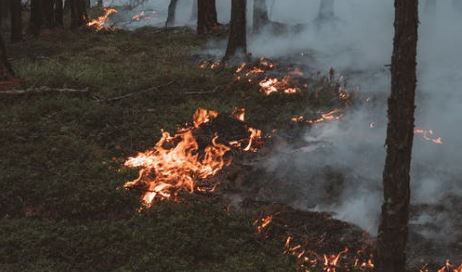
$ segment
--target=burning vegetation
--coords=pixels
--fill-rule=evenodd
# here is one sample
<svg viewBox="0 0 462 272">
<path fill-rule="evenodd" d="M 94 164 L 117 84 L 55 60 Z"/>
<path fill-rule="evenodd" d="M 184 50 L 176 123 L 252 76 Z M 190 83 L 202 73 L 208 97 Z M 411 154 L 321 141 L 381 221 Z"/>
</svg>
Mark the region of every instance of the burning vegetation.
<svg viewBox="0 0 462 272">
<path fill-rule="evenodd" d="M 97 31 L 106 30 L 110 30 L 113 28 L 110 26 L 108 26 L 108 22 L 110 18 L 111 15 L 118 13 L 118 10 L 114 8 L 108 7 L 110 8 L 104 8 L 103 13 L 104 11 L 104 14 L 93 20 L 87 23 L 87 27 L 94 29 Z"/>
<path fill-rule="evenodd" d="M 125 163 L 127 167 L 140 169 L 138 178 L 125 184 L 125 188 L 142 187 L 144 192 L 142 198 L 144 203 L 149 207 L 155 199 L 175 199 L 179 191 L 197 192 L 212 192 L 218 184 L 200 185 L 199 181 L 212 177 L 231 163 L 232 157 L 228 155 L 232 148 L 237 148 L 243 151 L 255 151 L 259 141 L 262 136 L 261 131 L 248 126 L 248 137 L 236 139 L 228 142 L 224 141 L 220 142 L 220 136 L 216 133 L 204 143 L 199 143 L 195 135 L 197 131 L 217 118 L 219 114 L 217 112 L 203 109 L 199 109 L 194 113 L 192 125 L 182 128 L 172 137 L 168 132 L 162 132 L 162 136 L 158 143 L 151 149 L 141 153 L 134 157 L 128 159 Z M 239 114 L 234 115 L 235 120 L 244 126 L 245 110 L 241 108 Z"/>
</svg>

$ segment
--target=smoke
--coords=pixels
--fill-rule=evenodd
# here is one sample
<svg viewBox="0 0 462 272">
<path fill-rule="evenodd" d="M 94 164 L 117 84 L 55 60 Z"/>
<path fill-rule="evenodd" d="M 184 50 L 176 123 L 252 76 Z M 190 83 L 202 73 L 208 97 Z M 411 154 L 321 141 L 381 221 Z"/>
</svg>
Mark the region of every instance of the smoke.
<svg viewBox="0 0 462 272">
<path fill-rule="evenodd" d="M 335 1 L 335 20 L 324 25 L 316 22 L 320 1 L 292 0 L 279 1 L 268 0 L 271 21 L 294 25 L 303 25 L 301 31 L 280 33 L 267 29 L 257 36 L 249 33 L 249 50 L 256 57 L 283 58 L 304 62 L 304 67 L 326 73 L 331 66 L 346 78 L 346 88 L 359 91 L 361 96 L 374 98 L 369 102 L 362 101 L 357 107 L 350 109 L 342 120 L 317 126 L 307 131 L 303 140 L 312 146 L 301 151 L 293 150 L 287 145 L 274 151 L 274 155 L 264 163 L 265 172 L 275 181 L 274 186 L 292 190 L 286 196 L 270 195 L 276 199 L 285 201 L 302 208 L 332 212 L 338 218 L 356 224 L 373 234 L 377 231 L 382 200 L 381 182 L 385 156 L 386 116 L 386 99 L 390 91 L 390 75 L 388 67 L 392 55 L 394 8 L 392 0 L 359 0 Z M 416 126 L 432 130 L 443 139 L 443 145 L 436 145 L 417 136 L 414 144 L 412 170 L 412 205 L 418 208 L 411 221 L 421 234 L 431 238 L 440 239 L 454 238 L 459 218 L 455 215 L 462 196 L 461 173 L 462 151 L 462 109 L 462 53 L 462 15 L 453 10 L 451 0 L 438 0 L 434 11 L 425 9 L 425 1 L 421 1 L 418 58 L 418 77 Z M 191 20 L 192 1 L 180 1 L 178 5 L 177 25 L 195 25 Z M 169 0 L 157 1 L 148 1 L 143 8 L 150 7 L 160 15 L 159 26 L 164 23 Z M 219 22 L 228 23 L 230 15 L 230 0 L 217 0 Z M 208 53 L 223 57 L 226 41 L 209 43 Z M 301 51 L 310 58 L 299 58 Z M 248 1 L 249 11 L 251 11 L 252 1 Z M 439 209 L 427 209 L 428 205 Z M 253 15 L 249 12 L 249 23 Z"/>
<path fill-rule="evenodd" d="M 377 98 L 372 106 L 360 106 L 349 112 L 341 123 L 334 122 L 310 129 L 304 138 L 330 142 L 325 152 L 308 152 L 300 158 L 307 165 L 314 165 L 309 171 L 319 171 L 325 166 L 345 170 L 343 188 L 339 194 L 325 203 L 319 203 L 315 209 L 332 212 L 339 218 L 356 224 L 374 234 L 377 230 L 382 199 L 381 178 L 384 163 L 385 151 L 384 145 L 386 132 L 386 100 L 390 87 L 390 75 L 386 65 L 390 63 L 392 49 L 394 8 L 393 1 L 369 0 L 336 1 L 335 11 L 338 18 L 334 25 L 320 26 L 314 23 L 319 5 L 318 1 L 276 1 L 271 18 L 280 22 L 295 24 L 302 23 L 307 27 L 301 32 L 276 35 L 269 30 L 257 37 L 252 37 L 250 42 L 251 52 L 256 56 L 277 57 L 292 56 L 303 51 L 313 56 L 306 65 L 325 73 L 331 66 L 346 77 L 349 89 L 359 89 L 361 94 Z M 462 128 L 459 124 L 462 120 L 461 102 L 462 58 L 459 51 L 462 46 L 462 28 L 461 17 L 452 8 L 450 0 L 437 1 L 436 12 L 425 10 L 422 3 L 418 59 L 418 78 L 416 126 L 429 129 L 443 138 L 443 145 L 436 145 L 417 136 L 414 145 L 412 171 L 412 204 L 416 206 L 439 205 L 441 211 L 436 213 L 419 210 L 412 221 L 417 224 L 424 219 L 439 227 L 420 231 L 427 237 L 442 239 L 455 228 L 454 208 L 448 198 L 461 197 L 462 187 L 460 183 L 462 155 Z M 266 166 L 269 172 L 279 169 L 275 161 Z M 317 197 L 319 191 L 306 192 L 303 198 Z M 282 154 L 277 153 L 272 160 L 279 160 Z M 288 164 L 285 160 L 289 158 L 280 159 L 281 164 Z M 371 122 L 375 124 L 374 128 L 368 127 Z"/>
</svg>

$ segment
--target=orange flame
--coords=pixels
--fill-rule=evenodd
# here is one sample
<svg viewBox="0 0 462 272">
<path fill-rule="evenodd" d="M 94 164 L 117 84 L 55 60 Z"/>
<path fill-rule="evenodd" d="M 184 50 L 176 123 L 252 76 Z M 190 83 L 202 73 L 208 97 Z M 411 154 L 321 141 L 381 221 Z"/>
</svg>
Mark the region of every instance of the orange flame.
<svg viewBox="0 0 462 272">
<path fill-rule="evenodd" d="M 269 226 L 273 219 L 273 215 L 269 215 L 255 221 L 254 224 L 257 225 L 256 229 L 257 233 L 261 233 Z"/>
<path fill-rule="evenodd" d="M 414 130 L 414 134 L 417 135 L 421 136 L 424 140 L 429 141 L 435 144 L 443 144 L 442 138 L 438 136 L 434 136 L 433 130 L 429 129 L 419 128 L 415 128 Z"/>
<path fill-rule="evenodd" d="M 193 135 L 192 128 L 186 128 L 179 131 L 175 136 L 170 136 L 169 132 L 163 132 L 162 137 L 159 141 L 153 148 L 128 159 L 124 165 L 131 168 L 140 168 L 139 174 L 138 178 L 125 184 L 126 188 L 142 185 L 147 188 L 145 193 L 143 194 L 142 199 L 147 206 L 150 206 L 155 198 L 166 199 L 174 197 L 178 191 L 185 190 L 191 192 L 196 190 L 205 191 L 213 190 L 209 188 L 199 188 L 196 184 L 196 180 L 210 177 L 215 175 L 224 167 L 230 164 L 231 159 L 225 158 L 225 154 L 230 150 L 230 147 L 217 143 L 216 135 L 204 150 L 204 155 L 199 155 L 199 146 Z M 217 116 L 217 112 L 198 109 L 194 115 L 194 127 L 198 127 L 201 124 L 208 122 Z"/>
<path fill-rule="evenodd" d="M 104 15 L 101 16 L 91 21 L 87 24 L 87 26 L 95 28 L 98 32 L 99 31 L 106 28 L 105 25 L 109 18 L 109 16 L 113 14 L 118 12 L 116 9 L 112 8 L 104 8 Z"/>
</svg>

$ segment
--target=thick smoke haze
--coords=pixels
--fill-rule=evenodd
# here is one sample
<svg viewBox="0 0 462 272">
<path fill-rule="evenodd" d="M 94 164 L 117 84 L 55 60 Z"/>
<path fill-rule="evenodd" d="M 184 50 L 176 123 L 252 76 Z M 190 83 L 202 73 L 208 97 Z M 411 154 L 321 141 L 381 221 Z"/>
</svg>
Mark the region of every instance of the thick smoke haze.
<svg viewBox="0 0 462 272">
<path fill-rule="evenodd" d="M 393 0 L 335 0 L 336 21 L 328 25 L 319 25 L 315 23 L 320 4 L 320 0 L 267 0 L 271 20 L 287 24 L 300 24 L 304 26 L 301 31 L 294 33 L 278 33 L 268 30 L 257 36 L 249 32 L 249 51 L 256 57 L 263 57 L 296 60 L 313 71 L 319 71 L 325 74 L 331 67 L 344 77 L 347 89 L 357 90 L 361 98 L 371 97 L 371 102 L 362 101 L 361 105 L 350 109 L 341 121 L 329 123 L 307 130 L 304 141 L 313 142 L 314 149 L 284 156 L 285 150 L 275 150 L 274 155 L 263 165 L 268 173 L 275 173 L 285 166 L 289 157 L 303 174 L 311 170 L 319 185 L 323 180 L 314 173 L 326 167 L 340 170 L 344 176 L 344 183 L 337 196 L 326 201 L 321 201 L 314 207 L 305 203 L 307 199 L 318 199 L 320 186 L 313 186 L 291 202 L 298 207 L 332 212 L 336 217 L 356 224 L 373 234 L 376 233 L 382 199 L 381 179 L 385 156 L 386 116 L 386 99 L 390 91 L 390 77 L 389 66 L 392 52 L 394 9 Z M 412 201 L 413 205 L 430 204 L 444 206 L 440 213 L 422 212 L 412 218 L 411 224 L 439 223 L 439 228 L 420 230 L 427 237 L 447 237 L 455 228 L 450 209 L 450 198 L 462 196 L 461 173 L 462 151 L 462 89 L 462 15 L 452 8 L 452 0 L 437 0 L 435 11 L 427 8 L 425 0 L 420 3 L 420 32 L 418 54 L 418 78 L 416 126 L 433 130 L 435 134 L 442 137 L 443 145 L 437 145 L 416 136 L 413 154 L 412 181 Z M 178 7 L 177 24 L 194 26 L 191 15 L 193 1 L 179 1 Z M 165 22 L 168 0 L 147 1 L 141 9 L 149 7 L 156 11 L 159 26 Z M 228 23 L 230 15 L 230 0 L 217 0 L 219 22 Z M 226 41 L 210 42 L 206 51 L 221 57 L 224 53 Z M 282 186 L 290 187 L 290 178 L 281 178 Z M 252 1 L 248 1 L 249 9 L 248 16 L 251 23 Z M 303 52 L 309 58 L 296 58 Z"/>
</svg>

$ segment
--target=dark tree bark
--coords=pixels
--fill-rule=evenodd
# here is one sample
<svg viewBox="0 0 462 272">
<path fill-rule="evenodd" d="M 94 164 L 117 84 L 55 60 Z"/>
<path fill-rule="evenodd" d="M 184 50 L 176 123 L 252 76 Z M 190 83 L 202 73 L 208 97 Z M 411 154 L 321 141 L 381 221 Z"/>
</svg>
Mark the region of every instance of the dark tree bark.
<svg viewBox="0 0 462 272">
<path fill-rule="evenodd" d="M 103 0 L 98 0 L 97 3 L 98 8 L 99 7 L 103 7 Z"/>
<path fill-rule="evenodd" d="M 218 26 L 217 14 L 216 5 L 216 0 L 198 0 L 198 9 L 197 32 L 199 34 L 205 34 L 215 31 Z"/>
<path fill-rule="evenodd" d="M 321 0 L 319 12 L 317 19 L 320 20 L 329 20 L 334 18 L 335 17 L 334 8 L 334 0 Z"/>
<path fill-rule="evenodd" d="M 84 0 L 70 0 L 71 18 L 71 29 L 73 29 L 84 26 L 88 21 L 88 16 L 86 10 L 86 1 Z"/>
<path fill-rule="evenodd" d="M 40 5 L 40 0 L 31 0 L 31 6 L 30 25 L 30 30 L 32 34 L 36 36 L 39 35 L 41 26 L 42 24 L 42 15 Z"/>
<path fill-rule="evenodd" d="M 0 33 L 0 81 L 3 81 L 8 80 L 12 78 L 14 74 L 10 64 L 8 61 L 4 41 L 2 36 Z"/>
<path fill-rule="evenodd" d="M 395 0 L 395 32 L 391 71 L 392 75 L 391 84 L 391 95 L 388 101 L 388 123 L 386 144 L 387 150 L 386 160 L 383 174 L 384 200 L 378 235 L 377 245 L 376 268 L 378 272 L 405 272 L 406 256 L 405 252 L 408 235 L 409 205 L 410 197 L 410 173 L 411 157 L 414 133 L 414 122 L 416 79 L 416 62 L 418 31 L 418 0 Z"/>
<path fill-rule="evenodd" d="M 170 27 L 174 25 L 175 23 L 175 19 L 177 3 L 178 0 L 171 0 L 168 9 L 168 16 L 166 22 L 166 27 Z"/>
<path fill-rule="evenodd" d="M 254 0 L 253 21 L 253 31 L 257 33 L 258 32 L 260 32 L 262 28 L 268 24 L 269 22 L 268 10 L 266 0 Z"/>
<path fill-rule="evenodd" d="M 55 25 L 59 27 L 63 27 L 64 25 L 64 13 L 63 0 L 55 0 L 55 7 L 54 11 L 55 19 Z"/>
<path fill-rule="evenodd" d="M 5 21 L 8 17 L 9 13 L 9 0 L 2 0 L 0 3 L 0 26 L 4 20 Z"/>
<path fill-rule="evenodd" d="M 54 12 L 55 0 L 41 0 L 40 7 L 43 18 L 43 22 L 46 28 L 51 29 L 55 27 L 55 14 Z"/>
<path fill-rule="evenodd" d="M 237 54 L 247 55 L 246 26 L 246 0 L 232 0 L 231 14 L 231 18 L 228 44 L 224 60 L 228 60 L 229 59 Z"/>
<path fill-rule="evenodd" d="M 23 35 L 22 14 L 22 7 L 21 0 L 10 0 L 11 25 L 11 42 L 14 43 L 19 42 L 23 40 Z"/>
</svg>

